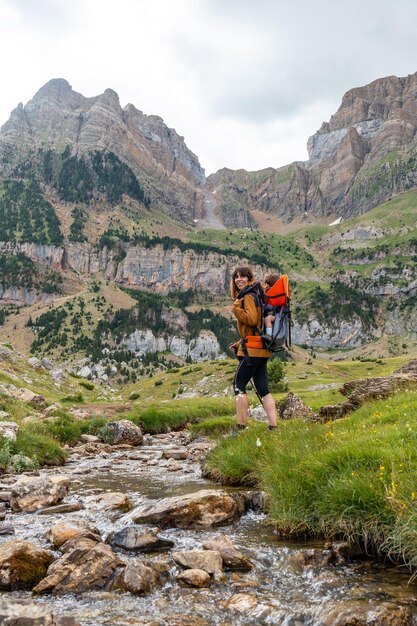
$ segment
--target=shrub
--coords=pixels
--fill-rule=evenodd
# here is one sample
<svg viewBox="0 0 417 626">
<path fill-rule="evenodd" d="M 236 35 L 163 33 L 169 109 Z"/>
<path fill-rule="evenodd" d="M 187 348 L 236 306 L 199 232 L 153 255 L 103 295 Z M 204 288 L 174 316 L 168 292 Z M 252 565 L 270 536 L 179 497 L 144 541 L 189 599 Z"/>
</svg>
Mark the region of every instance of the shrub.
<svg viewBox="0 0 417 626">
<path fill-rule="evenodd" d="M 288 386 L 283 381 L 285 374 L 285 365 L 279 358 L 275 358 L 268 361 L 268 378 L 270 390 L 273 392 L 282 392 L 287 390 Z"/>
<path fill-rule="evenodd" d="M 83 395 L 79 392 L 79 393 L 73 395 L 69 395 L 62 398 L 60 402 L 69 403 L 83 403 L 84 401 Z"/>
<path fill-rule="evenodd" d="M 82 380 L 79 382 L 80 386 L 81 386 L 88 390 L 93 390 L 95 387 L 94 383 L 91 382 L 86 380 Z"/>
</svg>

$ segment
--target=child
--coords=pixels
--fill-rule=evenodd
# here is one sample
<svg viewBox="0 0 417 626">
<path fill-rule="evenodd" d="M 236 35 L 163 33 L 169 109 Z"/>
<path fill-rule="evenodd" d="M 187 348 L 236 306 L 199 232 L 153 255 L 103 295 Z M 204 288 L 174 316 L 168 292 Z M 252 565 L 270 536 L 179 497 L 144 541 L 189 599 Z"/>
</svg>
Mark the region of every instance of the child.
<svg viewBox="0 0 417 626">
<path fill-rule="evenodd" d="M 264 307 L 264 317 L 265 331 L 267 336 L 272 336 L 272 326 L 275 319 L 274 311 L 275 307 L 272 305 L 267 303 Z M 277 274 L 270 274 L 265 277 L 264 282 L 263 288 L 265 292 L 273 286 L 281 276 Z"/>
</svg>

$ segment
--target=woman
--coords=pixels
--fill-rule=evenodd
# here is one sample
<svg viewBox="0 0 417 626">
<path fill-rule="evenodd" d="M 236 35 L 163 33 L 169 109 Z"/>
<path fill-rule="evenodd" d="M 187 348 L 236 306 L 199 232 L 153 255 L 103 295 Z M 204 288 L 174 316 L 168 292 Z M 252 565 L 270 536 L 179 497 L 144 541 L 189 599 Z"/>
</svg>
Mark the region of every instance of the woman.
<svg viewBox="0 0 417 626">
<path fill-rule="evenodd" d="M 248 417 L 248 401 L 246 393 L 246 386 L 252 377 L 257 392 L 260 397 L 267 416 L 270 430 L 276 429 L 277 419 L 275 402 L 268 388 L 267 367 L 267 362 L 272 353 L 262 347 L 260 338 L 253 337 L 260 334 L 262 326 L 262 310 L 260 303 L 256 301 L 256 295 L 246 288 L 254 284 L 254 276 L 252 270 L 248 267 L 242 266 L 236 268 L 232 274 L 230 286 L 231 295 L 234 300 L 232 311 L 237 320 L 238 333 L 242 339 L 229 347 L 239 358 L 239 363 L 233 383 L 236 400 L 237 428 L 242 429 L 246 428 Z"/>
</svg>

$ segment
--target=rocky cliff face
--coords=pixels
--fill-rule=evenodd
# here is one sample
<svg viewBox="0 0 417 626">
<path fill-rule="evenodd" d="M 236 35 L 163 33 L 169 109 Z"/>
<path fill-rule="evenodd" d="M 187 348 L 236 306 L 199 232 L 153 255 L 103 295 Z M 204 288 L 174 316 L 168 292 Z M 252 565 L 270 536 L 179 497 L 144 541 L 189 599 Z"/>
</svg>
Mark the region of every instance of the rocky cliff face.
<svg viewBox="0 0 417 626">
<path fill-rule="evenodd" d="M 292 164 L 276 170 L 271 168 L 256 172 L 221 170 L 208 178 L 206 186 L 215 193 L 219 207 L 227 207 L 231 202 L 246 212 L 255 209 L 273 214 L 288 222 L 297 217 L 336 215 L 346 218 L 365 212 L 388 198 L 394 193 L 417 187 L 417 160 L 416 156 L 417 140 L 417 73 L 404 78 L 390 77 L 377 80 L 363 87 L 353 89 L 346 93 L 339 109 L 308 141 L 309 161 Z"/>
<path fill-rule="evenodd" d="M 48 246 L 29 243 L 16 244 L 0 242 L 0 254 L 6 251 L 13 254 L 22 253 L 35 262 L 60 270 L 67 270 L 89 275 L 102 272 L 107 280 L 113 281 L 118 285 L 135 289 L 143 289 L 163 294 L 178 290 L 183 291 L 191 289 L 214 295 L 223 295 L 227 293 L 232 269 L 240 263 L 245 262 L 244 258 L 238 256 L 218 254 L 212 252 L 200 253 L 192 249 L 183 251 L 175 247 L 167 250 L 159 244 L 149 248 L 136 245 L 125 244 L 122 251 L 112 251 L 105 247 L 101 249 L 88 243 L 70 244 L 63 247 Z M 265 268 L 250 263 L 256 275 L 262 276 L 265 272 Z M 177 325 L 181 325 L 180 319 Z"/>
<path fill-rule="evenodd" d="M 130 167 L 150 197 L 154 206 L 164 209 L 178 219 L 188 222 L 201 215 L 203 203 L 201 189 L 206 178 L 197 158 L 186 146 L 182 137 L 166 126 L 161 118 L 155 115 L 147 116 L 130 104 L 122 108 L 116 93 L 109 88 L 99 96 L 88 98 L 72 90 L 68 82 L 62 79 L 48 81 L 25 106 L 21 104 L 13 111 L 9 120 L 0 131 L 0 157 L 4 174 L 8 174 L 13 168 L 39 149 L 62 152 L 68 144 L 73 154 L 78 156 L 93 150 L 111 151 Z"/>
</svg>

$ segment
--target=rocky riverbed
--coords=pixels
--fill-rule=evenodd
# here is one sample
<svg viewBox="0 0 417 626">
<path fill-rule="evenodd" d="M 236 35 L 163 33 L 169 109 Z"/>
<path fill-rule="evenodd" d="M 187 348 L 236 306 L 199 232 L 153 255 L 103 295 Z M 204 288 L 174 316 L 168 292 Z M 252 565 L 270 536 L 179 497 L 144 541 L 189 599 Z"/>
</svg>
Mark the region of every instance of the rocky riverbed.
<svg viewBox="0 0 417 626">
<path fill-rule="evenodd" d="M 210 446 L 206 440 L 191 440 L 187 431 L 139 438 L 133 431 L 128 436 L 129 444 L 107 445 L 87 436 L 74 449 L 65 467 L 49 469 L 21 476 L 5 475 L 0 481 L 0 507 L 6 511 L 0 531 L 0 624 L 34 626 L 85 626 L 112 625 L 185 626 L 267 624 L 291 626 L 395 626 L 416 624 L 417 587 L 408 583 L 408 574 L 396 568 L 388 568 L 363 558 L 355 560 L 344 543 L 300 545 L 279 541 L 263 510 L 264 498 L 260 492 L 223 488 L 202 478 L 200 465 Z"/>
</svg>

